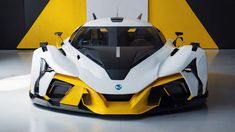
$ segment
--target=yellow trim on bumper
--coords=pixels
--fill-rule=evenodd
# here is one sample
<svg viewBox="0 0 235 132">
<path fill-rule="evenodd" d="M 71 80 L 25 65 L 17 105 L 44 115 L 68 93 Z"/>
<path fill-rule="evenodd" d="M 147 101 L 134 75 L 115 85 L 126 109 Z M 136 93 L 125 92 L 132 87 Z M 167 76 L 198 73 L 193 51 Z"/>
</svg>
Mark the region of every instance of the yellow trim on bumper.
<svg viewBox="0 0 235 132">
<path fill-rule="evenodd" d="M 50 100 L 50 98 L 46 95 L 42 97 L 46 100 Z"/>
<path fill-rule="evenodd" d="M 121 115 L 128 114 L 141 114 L 146 112 L 160 105 L 161 100 L 161 96 L 159 99 L 155 104 L 148 104 L 148 97 L 152 88 L 158 86 L 177 80 L 183 78 L 181 74 L 177 74 L 166 77 L 160 78 L 159 79 L 155 81 L 143 90 L 133 95 L 130 101 L 107 101 L 103 95 L 95 91 L 89 86 L 81 80 L 78 78 L 64 75 L 60 74 L 55 74 L 54 79 L 60 80 L 71 84 L 75 86 L 69 89 L 65 96 L 60 102 L 62 104 L 74 106 L 78 106 L 80 102 L 90 110 L 95 113 L 100 114 L 123 114 Z"/>
</svg>

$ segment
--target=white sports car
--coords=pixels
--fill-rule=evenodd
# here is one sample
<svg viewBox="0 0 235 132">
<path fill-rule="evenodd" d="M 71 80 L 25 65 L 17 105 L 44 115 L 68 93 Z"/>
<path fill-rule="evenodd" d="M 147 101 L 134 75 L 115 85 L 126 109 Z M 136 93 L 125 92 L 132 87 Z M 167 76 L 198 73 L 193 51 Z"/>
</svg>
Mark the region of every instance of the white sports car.
<svg viewBox="0 0 235 132">
<path fill-rule="evenodd" d="M 139 114 L 183 108 L 204 103 L 208 94 L 207 89 L 207 63 L 205 51 L 199 47 L 199 44 L 195 43 L 178 47 L 175 46 L 178 38 L 182 39 L 182 32 L 176 32 L 177 37 L 175 41 L 167 40 L 159 30 L 149 23 L 137 19 L 135 20 L 119 17 L 112 17 L 110 18 L 98 19 L 86 23 L 75 31 L 70 38 L 64 40 L 61 47 L 52 46 L 45 43 L 41 43 L 41 47 L 34 51 L 31 72 L 31 83 L 30 96 L 34 104 L 59 109 L 74 111 L 88 112 L 105 115 L 119 115 Z"/>
</svg>

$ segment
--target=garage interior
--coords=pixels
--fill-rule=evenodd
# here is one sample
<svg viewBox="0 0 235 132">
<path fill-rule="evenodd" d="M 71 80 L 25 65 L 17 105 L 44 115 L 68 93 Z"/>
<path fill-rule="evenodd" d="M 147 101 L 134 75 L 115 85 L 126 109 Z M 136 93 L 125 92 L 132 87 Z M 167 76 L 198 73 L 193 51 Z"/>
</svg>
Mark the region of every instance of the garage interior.
<svg viewBox="0 0 235 132">
<path fill-rule="evenodd" d="M 234 10 L 235 2 L 231 0 L 223 1 L 205 0 L 207 1 L 189 0 L 176 2 L 169 0 L 140 0 L 128 8 L 122 5 L 131 5 L 133 0 L 128 2 L 121 0 L 111 0 L 116 4 L 112 5 L 106 0 L 105 6 L 101 4 L 103 0 L 68 0 L 64 1 L 56 0 L 11 0 L 7 1 L 1 1 L 1 10 L 3 15 L 1 23 L 1 28 L 3 32 L 1 34 L 0 55 L 0 102 L 1 106 L 0 119 L 0 131 L 44 132 L 49 131 L 96 131 L 103 132 L 110 131 L 125 132 L 160 131 L 164 132 L 179 131 L 198 131 L 205 132 L 234 131 L 235 116 L 234 112 L 235 108 L 235 100 L 233 87 L 235 83 L 235 48 L 233 36 L 235 28 Z M 184 42 L 179 43 L 181 46 L 193 42 L 200 42 L 201 47 L 206 50 L 208 62 L 208 86 L 209 96 L 205 105 L 182 110 L 159 113 L 152 115 L 122 116 L 107 116 L 79 113 L 61 111 L 43 108 L 33 105 L 28 94 L 30 82 L 30 74 L 33 51 L 38 48 L 40 42 L 47 41 L 52 45 L 56 45 L 57 39 L 52 33 L 62 30 L 64 39 L 68 37 L 78 27 L 87 21 L 92 19 L 91 13 L 95 11 L 100 18 L 117 14 L 117 4 L 119 8 L 119 15 L 126 17 L 137 17 L 140 12 L 143 13 L 144 19 L 160 29 L 167 38 L 171 39 L 175 39 L 174 31 L 180 31 L 184 32 Z M 126 14 L 128 9 L 132 9 L 130 14 Z M 112 10 L 110 14 L 106 14 L 108 10 Z M 139 9 L 136 12 L 135 8 Z"/>
</svg>

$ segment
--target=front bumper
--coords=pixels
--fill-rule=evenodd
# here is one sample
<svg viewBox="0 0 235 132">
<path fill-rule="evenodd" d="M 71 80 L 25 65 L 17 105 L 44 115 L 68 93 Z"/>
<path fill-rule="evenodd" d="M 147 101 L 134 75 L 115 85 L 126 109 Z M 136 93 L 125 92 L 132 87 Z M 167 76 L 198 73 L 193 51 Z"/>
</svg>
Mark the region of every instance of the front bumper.
<svg viewBox="0 0 235 132">
<path fill-rule="evenodd" d="M 78 78 L 66 76 L 59 74 L 54 75 L 54 80 L 64 82 L 72 85 L 65 92 L 63 96 L 53 96 L 52 94 L 53 88 L 48 88 L 47 95 L 43 96 L 44 97 L 34 94 L 30 93 L 30 96 L 33 102 L 33 103 L 47 107 L 52 108 L 72 111 L 93 113 L 105 115 L 125 115 L 142 114 L 150 112 L 168 111 L 169 110 L 182 108 L 203 103 L 206 101 L 207 93 L 199 97 L 191 97 L 187 86 L 184 80 L 180 74 L 178 74 L 158 79 L 150 85 L 143 90 L 138 93 L 131 95 L 104 95 L 96 92 Z M 53 87 L 54 83 L 49 86 Z"/>
</svg>

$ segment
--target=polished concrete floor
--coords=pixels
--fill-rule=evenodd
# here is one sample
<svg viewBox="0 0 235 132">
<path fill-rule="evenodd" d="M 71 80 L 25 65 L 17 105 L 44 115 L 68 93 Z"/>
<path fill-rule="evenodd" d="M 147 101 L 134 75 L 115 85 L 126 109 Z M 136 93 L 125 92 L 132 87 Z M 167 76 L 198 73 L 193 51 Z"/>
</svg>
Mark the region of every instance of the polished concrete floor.
<svg viewBox="0 0 235 132">
<path fill-rule="evenodd" d="M 70 113 L 62 113 L 57 111 L 53 111 L 36 107 L 32 104 L 28 96 L 28 84 L 32 51 L 0 51 L 0 128 L 0 132 L 9 132 L 13 131 L 22 132 L 83 132 L 111 132 L 157 132 L 208 132 L 235 131 L 235 54 L 235 50 L 223 50 L 219 51 L 213 50 L 208 50 L 209 83 L 208 88 L 210 93 L 206 106 L 180 111 L 171 112 L 148 116 L 104 116 Z"/>
<path fill-rule="evenodd" d="M 15 76 L 20 75 L 29 74 L 31 66 L 31 62 L 32 54 L 33 52 L 30 50 L 17 50 L 19 51 L 11 50 L 0 50 L 0 79 L 5 78 L 11 76 Z"/>
</svg>

